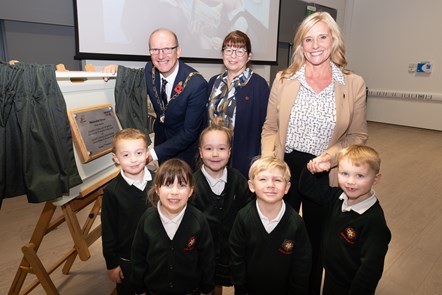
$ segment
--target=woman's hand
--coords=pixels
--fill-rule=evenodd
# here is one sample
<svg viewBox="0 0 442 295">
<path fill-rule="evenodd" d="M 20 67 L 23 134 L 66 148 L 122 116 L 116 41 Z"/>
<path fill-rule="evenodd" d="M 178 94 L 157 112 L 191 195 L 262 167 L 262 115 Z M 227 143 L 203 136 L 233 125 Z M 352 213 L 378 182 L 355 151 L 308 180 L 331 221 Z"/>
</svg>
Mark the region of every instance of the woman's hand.
<svg viewBox="0 0 442 295">
<path fill-rule="evenodd" d="M 315 173 L 317 173 L 330 170 L 331 166 L 331 157 L 329 154 L 325 153 L 311 160 L 307 163 L 307 167 L 310 172 L 314 174 Z"/>
</svg>

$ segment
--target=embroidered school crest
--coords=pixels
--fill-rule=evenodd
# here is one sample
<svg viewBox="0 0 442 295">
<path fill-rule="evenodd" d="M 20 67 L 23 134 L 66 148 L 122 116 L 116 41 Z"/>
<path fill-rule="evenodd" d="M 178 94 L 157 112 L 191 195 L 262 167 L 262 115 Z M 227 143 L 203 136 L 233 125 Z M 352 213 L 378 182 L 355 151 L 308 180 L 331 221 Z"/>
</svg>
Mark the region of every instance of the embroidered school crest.
<svg viewBox="0 0 442 295">
<path fill-rule="evenodd" d="M 281 246 L 280 245 L 279 251 L 284 254 L 292 254 L 293 252 L 294 246 L 294 242 L 290 240 L 284 240 L 284 241 Z"/>
<path fill-rule="evenodd" d="M 348 243 L 353 244 L 355 243 L 356 237 L 357 237 L 356 232 L 352 227 L 346 227 L 343 233 L 342 231 L 340 234 Z"/>
<path fill-rule="evenodd" d="M 185 246 L 184 251 L 190 251 L 194 249 L 196 242 L 196 238 L 195 236 L 191 236 L 188 241 L 186 247 Z"/>
</svg>

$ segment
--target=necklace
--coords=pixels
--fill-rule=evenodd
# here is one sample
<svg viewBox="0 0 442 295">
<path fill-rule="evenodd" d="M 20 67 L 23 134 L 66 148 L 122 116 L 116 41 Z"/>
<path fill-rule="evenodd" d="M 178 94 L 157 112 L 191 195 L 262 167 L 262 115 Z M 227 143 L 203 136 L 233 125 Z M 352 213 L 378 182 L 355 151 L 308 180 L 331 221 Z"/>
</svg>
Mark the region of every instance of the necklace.
<svg viewBox="0 0 442 295">
<path fill-rule="evenodd" d="M 194 75 L 200 75 L 200 73 L 196 72 L 190 72 L 183 84 L 181 81 L 177 84 L 181 85 L 182 83 L 182 88 L 178 92 L 175 88 L 175 93 L 174 94 L 170 99 L 166 106 L 163 104 L 158 92 L 156 88 L 155 68 L 153 65 L 152 70 L 152 86 L 157 103 L 160 107 L 161 111 L 160 120 L 161 123 L 164 123 L 165 118 L 165 114 L 168 104 L 173 100 L 183 91 L 191 77 Z"/>
</svg>

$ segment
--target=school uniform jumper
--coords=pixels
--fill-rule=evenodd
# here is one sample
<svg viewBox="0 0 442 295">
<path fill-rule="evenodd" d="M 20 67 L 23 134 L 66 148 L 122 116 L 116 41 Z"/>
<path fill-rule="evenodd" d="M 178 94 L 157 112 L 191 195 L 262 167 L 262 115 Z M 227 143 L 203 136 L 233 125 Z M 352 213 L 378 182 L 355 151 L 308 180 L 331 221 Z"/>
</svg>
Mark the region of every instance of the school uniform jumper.
<svg viewBox="0 0 442 295">
<path fill-rule="evenodd" d="M 253 195 L 248 187 L 247 180 L 236 170 L 231 168 L 227 168 L 227 182 L 221 195 L 216 195 L 212 190 L 206 178 L 200 169 L 193 174 L 196 182 L 195 195 L 191 201 L 193 205 L 203 212 L 209 224 L 213 238 L 215 247 L 215 259 L 216 263 L 215 278 L 215 285 L 232 286 L 233 283 L 231 279 L 230 262 L 229 235 L 238 212 L 251 199 Z"/>
<path fill-rule="evenodd" d="M 214 287 L 213 279 L 215 266 L 214 261 L 214 251 L 212 238 L 208 224 L 202 213 L 190 204 L 188 204 L 182 220 L 172 241 L 165 230 L 156 207 L 149 208 L 141 217 L 132 246 L 132 262 L 133 268 L 131 282 L 137 294 L 148 292 L 160 295 L 174 295 L 191 294 L 198 290 L 202 293 L 210 293 Z"/>
<path fill-rule="evenodd" d="M 287 205 L 286 210 L 276 228 L 270 234 L 265 230 L 256 207 L 256 202 L 249 202 L 244 208 L 239 211 L 230 236 L 230 244 L 232 256 L 232 274 L 236 295 L 246 294 L 253 295 L 268 295 L 307 294 L 308 288 L 308 281 L 311 264 L 311 247 L 305 227 L 301 218 L 296 211 Z"/>
<path fill-rule="evenodd" d="M 105 259 L 107 269 L 113 269 L 131 259 L 131 248 L 137 225 L 140 218 L 146 209 L 151 206 L 147 202 L 147 192 L 150 188 L 152 182 L 148 182 L 143 192 L 133 185 L 130 186 L 122 176 L 120 172 L 104 189 L 101 214 L 102 234 L 102 241 L 103 255 Z M 129 287 L 129 278 L 125 277 L 124 284 L 127 282 Z M 126 275 L 130 276 L 130 270 Z M 154 173 L 149 171 L 153 177 Z"/>
<path fill-rule="evenodd" d="M 307 197 L 314 201 L 324 205 L 328 211 L 326 218 L 326 227 L 324 233 L 324 243 L 323 252 L 326 275 L 326 281 L 323 294 L 333 294 L 337 291 L 329 291 L 327 286 L 342 290 L 343 294 L 374 294 L 377 285 L 382 275 L 384 264 L 384 259 L 388 249 L 388 245 L 391 239 L 391 233 L 386 223 L 385 217 L 379 201 L 362 214 L 352 211 L 342 212 L 342 205 L 343 201 L 338 198 L 343 192 L 342 188 L 318 186 L 316 177 L 305 168 L 301 174 L 300 185 L 300 191 Z"/>
</svg>

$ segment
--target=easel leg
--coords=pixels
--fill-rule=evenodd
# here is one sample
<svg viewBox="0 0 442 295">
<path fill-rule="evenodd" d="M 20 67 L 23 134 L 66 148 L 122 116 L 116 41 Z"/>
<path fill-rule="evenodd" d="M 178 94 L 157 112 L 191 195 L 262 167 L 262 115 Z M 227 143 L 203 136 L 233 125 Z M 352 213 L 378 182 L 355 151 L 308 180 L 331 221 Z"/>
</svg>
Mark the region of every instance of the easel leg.
<svg viewBox="0 0 442 295">
<path fill-rule="evenodd" d="M 29 243 L 33 244 L 33 248 L 34 252 L 37 251 L 40 245 L 52 218 L 55 212 L 56 208 L 51 202 L 46 202 L 35 228 Z M 29 261 L 24 257 L 23 257 L 12 284 L 8 294 L 19 294 L 27 275 L 29 271 L 28 270 L 30 267 Z"/>
<path fill-rule="evenodd" d="M 83 236 L 87 236 L 95 221 L 98 215 L 101 208 L 102 201 L 102 197 L 100 195 L 95 202 L 82 229 Z M 62 273 L 64 274 L 68 274 L 77 256 L 77 251 L 73 251 L 69 256 L 64 266 L 63 265 Z M 100 231 L 100 234 L 97 238 L 93 238 L 92 244 L 100 235 L 101 237 L 101 223 L 99 227 Z M 87 243 L 89 247 L 89 245 L 91 244 Z"/>
<path fill-rule="evenodd" d="M 72 239 L 73 237 L 75 247 L 81 260 L 84 261 L 88 260 L 91 257 L 88 247 L 84 238 L 83 233 L 80 227 L 76 214 L 69 203 L 62 206 L 62 210 L 65 217 L 66 222 L 71 233 Z"/>
<path fill-rule="evenodd" d="M 91 231 L 92 226 L 98 215 L 101 208 L 102 189 L 106 183 L 116 176 L 110 175 L 79 194 L 83 197 L 77 199 L 71 200 L 62 205 L 55 205 L 50 201 L 46 202 L 35 228 L 31 238 L 29 244 L 22 248 L 24 255 L 21 262 L 9 291 L 8 295 L 29 294 L 40 283 L 48 294 L 55 295 L 59 294 L 50 278 L 50 274 L 62 264 L 65 263 L 63 270 L 65 274 L 69 272 L 75 260 L 77 255 L 84 261 L 90 258 L 89 246 L 97 240 L 101 235 L 101 224 L 97 226 Z M 63 222 L 67 223 L 71 235 L 74 242 L 74 246 L 51 266 L 46 270 L 37 255 L 38 249 L 42 242 L 44 236 L 53 230 Z M 81 228 L 76 214 L 94 201 L 95 202 L 82 229 Z M 34 274 L 38 277 L 22 291 L 22 289 L 28 273 Z M 63 214 L 52 220 L 57 206 L 61 206 Z"/>
<path fill-rule="evenodd" d="M 53 295 L 58 295 L 59 293 L 56 288 L 49 276 L 49 275 L 38 257 L 34 249 L 34 244 L 29 244 L 26 246 L 22 247 L 22 249 L 24 256 L 29 263 L 31 267 L 31 271 L 36 275 L 40 283 L 46 292 L 46 294 Z"/>
</svg>

